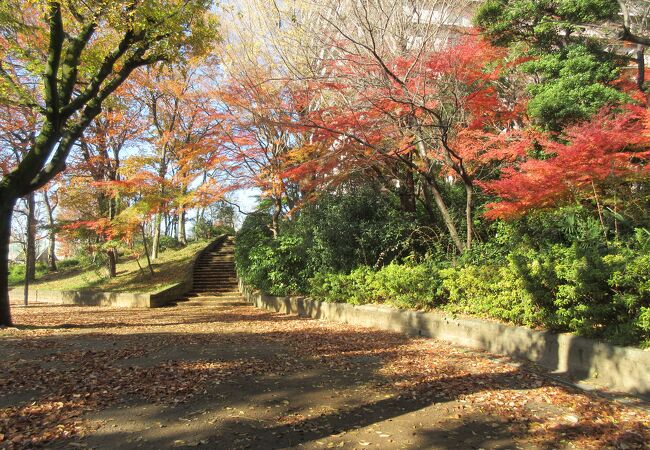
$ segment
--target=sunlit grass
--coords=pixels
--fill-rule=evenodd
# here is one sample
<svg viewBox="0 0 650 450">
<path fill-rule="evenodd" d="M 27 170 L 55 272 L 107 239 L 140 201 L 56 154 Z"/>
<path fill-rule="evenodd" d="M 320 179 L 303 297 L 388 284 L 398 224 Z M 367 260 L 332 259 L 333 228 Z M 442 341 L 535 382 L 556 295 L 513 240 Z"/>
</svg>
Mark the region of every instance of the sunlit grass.
<svg viewBox="0 0 650 450">
<path fill-rule="evenodd" d="M 146 257 L 140 258 L 139 263 L 142 268 L 141 271 L 135 258 L 118 262 L 117 269 L 117 276 L 111 279 L 107 278 L 105 268 L 82 268 L 78 266 L 66 268 L 54 273 L 39 274 L 37 281 L 30 285 L 32 289 L 49 290 L 80 290 L 87 289 L 101 291 L 124 292 L 152 292 L 182 281 L 189 268 L 193 256 L 207 245 L 207 241 L 198 241 L 180 249 L 169 249 L 161 252 L 158 259 L 153 262 L 154 271 L 153 275 L 148 271 Z M 21 285 L 17 285 L 17 289 L 23 288 Z"/>
</svg>

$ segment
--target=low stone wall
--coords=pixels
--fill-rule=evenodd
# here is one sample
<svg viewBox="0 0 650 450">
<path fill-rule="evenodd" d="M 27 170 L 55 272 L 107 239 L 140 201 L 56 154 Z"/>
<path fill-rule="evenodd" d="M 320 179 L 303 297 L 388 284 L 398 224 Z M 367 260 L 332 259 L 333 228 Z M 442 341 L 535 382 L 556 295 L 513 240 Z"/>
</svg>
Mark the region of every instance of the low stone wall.
<svg viewBox="0 0 650 450">
<path fill-rule="evenodd" d="M 258 307 L 278 312 L 357 325 L 400 332 L 413 336 L 420 336 L 440 339 L 451 343 L 524 359 L 535 362 L 557 373 L 566 373 L 579 380 L 593 378 L 614 390 L 627 393 L 646 395 L 650 394 L 650 352 L 628 347 L 618 347 L 568 334 L 555 334 L 478 319 L 454 318 L 438 313 L 426 313 L 399 309 L 381 305 L 369 305 L 357 306 L 348 304 L 322 302 L 302 297 L 273 297 L 247 287 L 240 282 L 240 290 L 247 301 Z"/>
<path fill-rule="evenodd" d="M 222 244 L 227 235 L 222 235 L 209 244 L 192 258 L 188 270 L 183 276 L 183 280 L 159 291 L 148 293 L 105 292 L 85 290 L 62 291 L 30 289 L 28 299 L 29 303 L 48 303 L 64 305 L 117 307 L 130 308 L 151 308 L 164 306 L 181 297 L 192 290 L 193 284 L 193 273 L 196 262 L 202 254 Z M 9 291 L 10 300 L 17 302 L 22 302 L 24 298 L 23 288 L 18 288 Z"/>
<path fill-rule="evenodd" d="M 91 306 L 132 307 L 134 308 L 139 307 L 144 308 L 151 307 L 151 294 L 147 293 L 127 293 L 107 292 L 85 291 L 64 291 L 42 290 L 31 290 L 29 294 L 29 303 L 48 303 L 64 305 Z M 10 299 L 16 301 L 22 301 L 24 297 L 21 289 L 10 290 Z"/>
</svg>

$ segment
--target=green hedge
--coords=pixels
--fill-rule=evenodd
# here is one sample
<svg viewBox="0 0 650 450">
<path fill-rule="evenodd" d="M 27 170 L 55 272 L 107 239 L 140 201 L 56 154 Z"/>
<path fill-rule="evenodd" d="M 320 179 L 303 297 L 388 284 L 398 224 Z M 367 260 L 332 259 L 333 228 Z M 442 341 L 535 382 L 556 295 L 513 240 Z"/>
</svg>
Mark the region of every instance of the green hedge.
<svg viewBox="0 0 650 450">
<path fill-rule="evenodd" d="M 614 246 L 610 248 L 582 248 L 577 245 L 566 247 L 556 245 L 542 251 L 530 249 L 512 252 L 502 263 L 489 262 L 481 265 L 466 262 L 440 269 L 432 262 L 415 265 L 391 264 L 379 270 L 363 267 L 356 269 L 349 274 L 320 274 L 310 280 L 310 294 L 317 299 L 334 302 L 346 302 L 354 304 L 383 303 L 402 308 L 430 309 L 435 307 L 452 313 L 473 315 L 533 327 L 540 327 L 561 332 L 568 331 L 589 337 L 604 338 L 616 344 L 650 346 L 650 238 L 645 231 L 639 231 L 635 242 L 630 247 Z"/>
<path fill-rule="evenodd" d="M 495 222 L 488 230 L 492 236 L 461 255 L 450 255 L 440 251 L 422 250 L 428 248 L 410 239 L 417 234 L 409 216 L 395 213 L 394 205 L 369 191 L 360 191 L 340 196 L 323 197 L 317 204 L 308 206 L 294 220 L 282 222 L 280 235 L 273 239 L 268 211 L 248 216 L 237 236 L 236 262 L 240 277 L 247 283 L 274 295 L 305 294 L 325 301 L 358 304 L 381 303 L 403 308 L 426 310 L 435 308 L 455 314 L 467 314 L 522 325 L 604 339 L 616 344 L 650 346 L 650 232 L 644 229 L 630 229 L 613 241 L 605 239 L 601 222 L 582 208 L 571 208 L 527 217 L 513 223 Z"/>
</svg>

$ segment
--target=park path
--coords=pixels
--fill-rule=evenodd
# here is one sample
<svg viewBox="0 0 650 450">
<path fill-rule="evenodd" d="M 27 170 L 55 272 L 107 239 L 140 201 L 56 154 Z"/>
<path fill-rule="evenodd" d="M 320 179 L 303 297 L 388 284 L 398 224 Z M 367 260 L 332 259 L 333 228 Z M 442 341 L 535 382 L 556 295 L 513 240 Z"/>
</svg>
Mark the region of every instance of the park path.
<svg viewBox="0 0 650 450">
<path fill-rule="evenodd" d="M 408 338 L 399 334 L 261 311 L 240 301 L 215 297 L 200 304 L 145 310 L 49 306 L 14 309 L 17 328 L 0 330 L 0 448 L 23 448 L 40 445 L 50 448 L 147 449 L 196 447 L 221 449 L 332 448 L 358 449 L 621 448 L 649 448 L 648 414 L 637 405 L 623 405 L 557 385 L 539 370 L 508 360 L 431 340 Z"/>
</svg>

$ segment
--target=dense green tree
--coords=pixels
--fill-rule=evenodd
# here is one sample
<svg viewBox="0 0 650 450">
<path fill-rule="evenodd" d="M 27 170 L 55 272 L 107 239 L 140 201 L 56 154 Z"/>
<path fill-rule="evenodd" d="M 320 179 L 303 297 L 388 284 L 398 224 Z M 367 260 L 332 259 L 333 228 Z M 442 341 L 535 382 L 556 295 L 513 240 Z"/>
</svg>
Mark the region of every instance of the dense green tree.
<svg viewBox="0 0 650 450">
<path fill-rule="evenodd" d="M 645 79 L 645 21 L 643 8 L 633 8 L 631 0 L 487 0 L 481 5 L 475 18 L 475 22 L 495 44 L 510 47 L 514 53 L 534 60 L 522 65 L 522 70 L 531 75 L 534 82 L 529 88 L 531 99 L 528 106 L 529 115 L 537 124 L 558 132 L 565 124 L 587 119 L 605 105 L 613 105 L 629 100 L 613 83 L 621 77 L 623 69 L 636 59 L 637 65 L 637 87 L 643 91 Z M 629 53 L 637 53 L 631 60 Z"/>
<path fill-rule="evenodd" d="M 528 106 L 529 115 L 539 125 L 550 130 L 559 131 L 564 124 L 586 119 L 595 114 L 605 105 L 612 105 L 624 102 L 630 98 L 611 84 L 620 76 L 620 70 L 611 58 L 594 51 L 583 45 L 576 44 L 561 49 L 555 52 L 544 54 L 522 66 L 523 71 L 534 76 L 539 82 L 529 85 L 528 90 L 531 96 Z"/>
<path fill-rule="evenodd" d="M 520 42 L 528 42 L 537 48 L 546 50 L 566 46 L 584 36 L 585 26 L 600 23 L 615 21 L 620 11 L 619 3 L 614 0 L 487 0 L 480 7 L 475 18 L 475 23 L 487 33 L 497 45 L 505 46 Z"/>
</svg>

